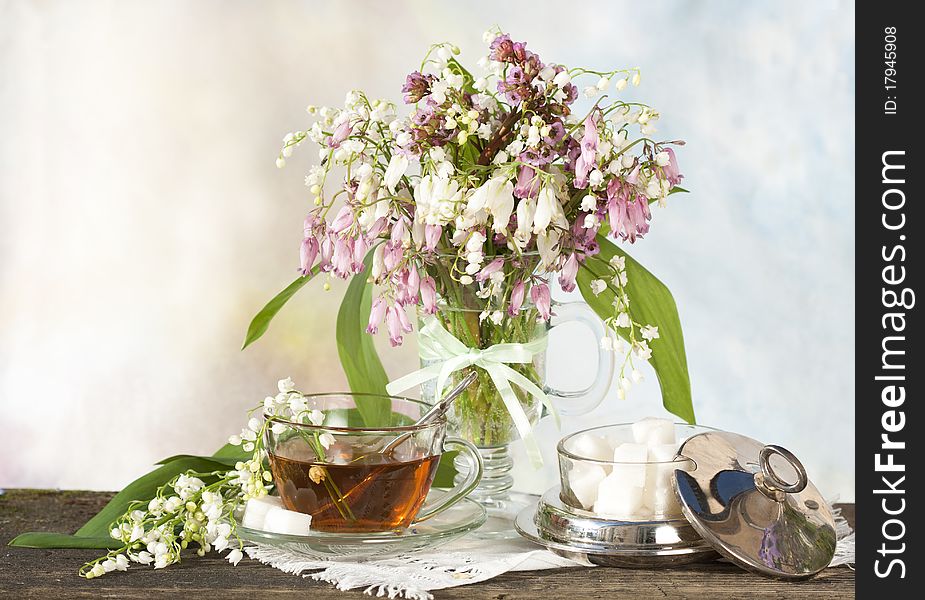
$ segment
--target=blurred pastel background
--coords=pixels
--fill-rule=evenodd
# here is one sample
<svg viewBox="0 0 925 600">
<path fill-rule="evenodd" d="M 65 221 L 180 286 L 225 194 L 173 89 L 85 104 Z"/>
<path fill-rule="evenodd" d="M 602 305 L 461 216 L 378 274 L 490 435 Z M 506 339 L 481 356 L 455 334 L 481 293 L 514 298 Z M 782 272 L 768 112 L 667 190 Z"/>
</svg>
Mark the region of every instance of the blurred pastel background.
<svg viewBox="0 0 925 600">
<path fill-rule="evenodd" d="M 280 172 L 273 164 L 284 133 L 306 126 L 308 103 L 338 105 L 351 87 L 400 101 L 399 85 L 433 41 L 453 41 L 471 66 L 485 51 L 480 35 L 496 23 L 549 61 L 597 67 L 641 66 L 643 85 L 626 93 L 660 109 L 659 136 L 688 142 L 678 155 L 689 193 L 655 212 L 651 234 L 628 250 L 671 287 L 681 311 L 698 422 L 786 446 L 801 458 L 824 495 L 854 499 L 854 165 L 854 8 L 851 2 L 606 1 L 563 4 L 548 2 L 465 2 L 32 1 L 0 1 L 0 475 L 0 487 L 120 488 L 159 459 L 175 453 L 210 453 L 240 428 L 243 414 L 288 374 L 307 391 L 345 388 L 334 344 L 334 320 L 344 284 L 310 285 L 285 308 L 264 338 L 244 352 L 238 351 L 250 317 L 296 274 L 302 220 L 310 200 L 302 181 L 315 152 L 297 153 Z M 550 352 L 551 384 L 574 389 L 593 374 L 595 340 L 577 325 L 556 332 Z M 591 415 L 566 420 L 563 431 L 664 413 L 653 372 L 622 401 L 612 396 Z M 549 452 L 545 471 L 518 466 L 519 487 L 538 492 L 554 481 L 555 426 L 544 421 L 539 433 Z M 381 355 L 392 377 L 416 367 L 414 341 L 395 351 L 382 345 Z"/>
</svg>

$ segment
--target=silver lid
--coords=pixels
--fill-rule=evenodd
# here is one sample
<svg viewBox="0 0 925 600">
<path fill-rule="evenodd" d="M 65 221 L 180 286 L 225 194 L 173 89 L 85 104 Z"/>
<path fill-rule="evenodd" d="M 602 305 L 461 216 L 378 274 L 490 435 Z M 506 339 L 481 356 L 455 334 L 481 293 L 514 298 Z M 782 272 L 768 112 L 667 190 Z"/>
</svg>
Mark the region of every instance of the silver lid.
<svg viewBox="0 0 925 600">
<path fill-rule="evenodd" d="M 672 480 L 685 516 L 700 535 L 725 557 L 746 569 L 770 576 L 795 579 L 808 577 L 827 567 L 835 553 L 836 537 L 834 519 L 824 499 L 807 477 L 804 467 L 792 453 L 778 446 L 766 445 L 745 436 L 727 432 L 709 432 L 690 437 L 681 447 L 678 453 L 695 462 L 694 470 L 690 472 L 676 470 Z"/>
</svg>

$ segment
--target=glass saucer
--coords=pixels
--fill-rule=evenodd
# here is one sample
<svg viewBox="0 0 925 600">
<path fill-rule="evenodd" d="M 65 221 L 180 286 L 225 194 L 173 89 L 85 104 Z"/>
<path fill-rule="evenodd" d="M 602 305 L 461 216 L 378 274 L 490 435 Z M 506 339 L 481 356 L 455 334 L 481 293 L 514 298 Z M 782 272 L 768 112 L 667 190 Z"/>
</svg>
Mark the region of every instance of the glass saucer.
<svg viewBox="0 0 925 600">
<path fill-rule="evenodd" d="M 335 560 L 339 558 L 348 558 L 352 560 L 366 560 L 377 559 L 429 549 L 454 540 L 483 525 L 486 519 L 486 512 L 480 504 L 465 497 L 459 502 L 444 511 L 421 523 L 416 523 L 405 529 L 380 532 L 360 533 L 344 533 L 313 531 L 306 535 L 279 534 L 240 526 L 236 529 L 242 539 L 254 543 L 272 546 L 308 558 L 318 560 Z M 428 503 L 437 501 L 447 491 L 432 489 L 428 495 Z"/>
</svg>

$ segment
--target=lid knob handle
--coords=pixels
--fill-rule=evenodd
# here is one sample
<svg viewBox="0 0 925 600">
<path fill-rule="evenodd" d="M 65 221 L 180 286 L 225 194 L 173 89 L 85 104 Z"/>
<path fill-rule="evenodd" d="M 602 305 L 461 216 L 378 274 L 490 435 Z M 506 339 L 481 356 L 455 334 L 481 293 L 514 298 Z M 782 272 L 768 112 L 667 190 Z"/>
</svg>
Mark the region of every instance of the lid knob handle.
<svg viewBox="0 0 925 600">
<path fill-rule="evenodd" d="M 766 445 L 759 451 L 759 464 L 763 478 L 763 483 L 767 486 L 785 493 L 798 493 L 804 490 L 809 482 L 805 469 L 800 461 L 789 451 L 781 446 L 773 445 Z M 789 483 L 781 479 L 775 472 L 770 463 L 771 456 L 777 454 L 787 461 L 797 474 L 797 482 Z"/>
</svg>

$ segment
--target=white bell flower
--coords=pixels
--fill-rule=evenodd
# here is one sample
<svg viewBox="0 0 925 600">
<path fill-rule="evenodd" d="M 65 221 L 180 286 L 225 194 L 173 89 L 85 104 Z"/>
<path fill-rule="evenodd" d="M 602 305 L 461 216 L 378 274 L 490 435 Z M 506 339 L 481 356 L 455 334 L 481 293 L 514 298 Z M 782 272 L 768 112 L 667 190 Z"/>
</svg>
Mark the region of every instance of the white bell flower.
<svg viewBox="0 0 925 600">
<path fill-rule="evenodd" d="M 558 231 L 552 230 L 548 230 L 539 234 L 536 239 L 537 248 L 540 254 L 541 260 L 544 267 L 550 267 L 554 264 L 560 253 L 559 241 L 560 235 Z"/>
<path fill-rule="evenodd" d="M 517 204 L 517 217 L 518 221 L 516 235 L 522 239 L 529 240 L 531 229 L 531 225 L 534 220 L 534 216 L 537 210 L 536 200 L 529 198 L 524 198 Z"/>
<path fill-rule="evenodd" d="M 562 207 L 554 190 L 549 186 L 545 186 L 539 192 L 536 205 L 536 211 L 533 217 L 533 233 L 537 234 L 547 229 L 550 223 L 553 223 L 564 228 L 568 228 L 568 223 L 565 217 Z"/>
<path fill-rule="evenodd" d="M 425 224 L 444 226 L 456 217 L 459 211 L 457 205 L 462 203 L 463 193 L 457 181 L 443 177 L 429 175 L 422 177 L 414 193 L 414 197 L 418 211 L 422 217 Z"/>
<path fill-rule="evenodd" d="M 507 226 L 514 208 L 514 199 L 513 194 L 514 186 L 511 181 L 503 177 L 495 177 L 490 179 L 477 189 L 469 198 L 467 206 L 467 213 L 474 214 L 482 209 L 493 217 L 493 228 L 495 232 L 504 232 Z"/>
</svg>

